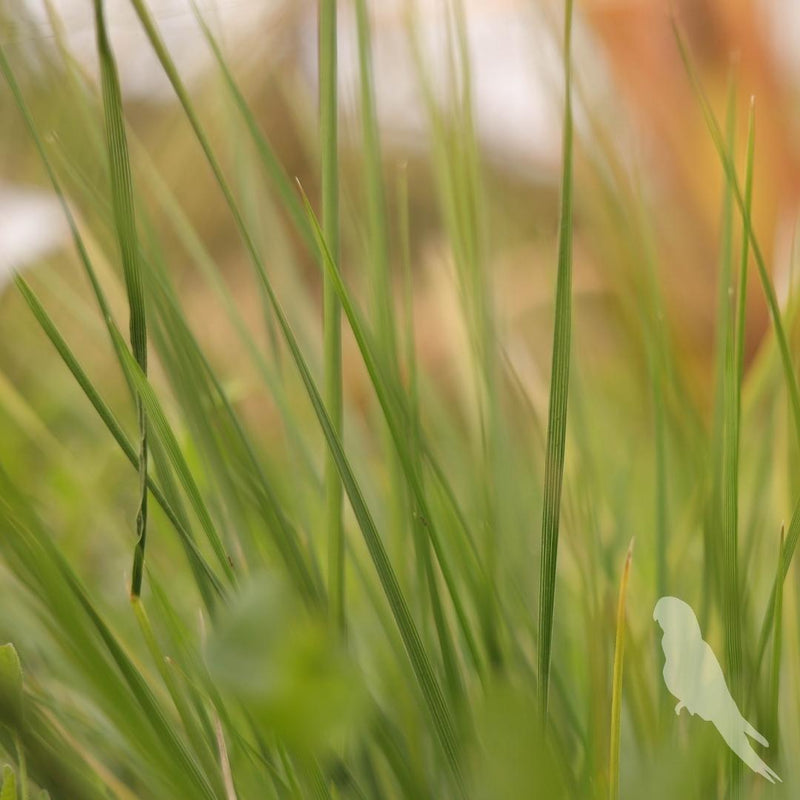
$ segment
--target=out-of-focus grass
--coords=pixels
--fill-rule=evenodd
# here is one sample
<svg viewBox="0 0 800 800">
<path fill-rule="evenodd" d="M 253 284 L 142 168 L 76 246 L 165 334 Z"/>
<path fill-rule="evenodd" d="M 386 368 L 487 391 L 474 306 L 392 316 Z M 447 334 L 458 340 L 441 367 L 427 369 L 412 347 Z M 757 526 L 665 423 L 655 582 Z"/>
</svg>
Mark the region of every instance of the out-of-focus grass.
<svg viewBox="0 0 800 800">
<path fill-rule="evenodd" d="M 114 77 L 114 53 L 99 26 L 102 90 L 71 57 L 56 15 L 52 37 L 1 43 L 3 143 L 21 159 L 8 176 L 48 186 L 63 202 L 72 241 L 9 285 L 0 300 L 0 562 L 0 666 L 0 746 L 13 769 L 4 773 L 3 797 L 301 798 L 766 796 L 761 779 L 744 769 L 726 770 L 726 745 L 702 720 L 672 715 L 652 608 L 660 594 L 676 594 L 693 604 L 747 716 L 774 744 L 763 756 L 784 780 L 773 796 L 795 797 L 800 780 L 788 755 L 800 745 L 797 589 L 792 559 L 800 531 L 797 471 L 797 294 L 777 292 L 758 224 L 759 152 L 742 103 L 729 103 L 725 126 L 680 31 L 671 45 L 676 62 L 683 55 L 687 118 L 702 116 L 715 165 L 698 164 L 718 193 L 718 304 L 706 295 L 716 360 L 687 352 L 669 259 L 692 245 L 691 227 L 636 158 L 622 150 L 573 52 L 576 135 L 573 157 L 571 96 L 551 124 L 564 138 L 560 207 L 555 182 L 537 187 L 491 168 L 477 137 L 467 13 L 460 3 L 447 4 L 447 103 L 426 59 L 423 18 L 410 7 L 404 23 L 430 136 L 422 155 L 390 149 L 380 135 L 369 3 L 321 2 L 318 128 L 311 95 L 294 92 L 285 74 L 270 76 L 267 108 L 198 9 L 215 72 L 199 89 L 184 82 L 145 0 L 131 3 L 178 101 L 161 111 L 127 102 Z M 335 53 L 343 13 L 355 19 L 359 109 L 349 128 L 337 118 Z M 765 333 L 754 327 L 747 278 L 751 259 L 772 321 Z M 624 550 L 636 535 L 636 569 Z"/>
</svg>

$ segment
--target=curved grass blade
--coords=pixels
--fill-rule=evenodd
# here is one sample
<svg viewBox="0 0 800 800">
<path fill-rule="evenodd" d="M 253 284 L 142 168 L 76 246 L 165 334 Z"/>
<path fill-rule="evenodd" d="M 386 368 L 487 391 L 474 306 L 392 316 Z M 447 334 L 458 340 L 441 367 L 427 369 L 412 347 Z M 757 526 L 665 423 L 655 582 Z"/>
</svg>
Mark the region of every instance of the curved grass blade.
<svg viewBox="0 0 800 800">
<path fill-rule="evenodd" d="M 565 0 L 564 57 L 565 101 L 563 132 L 563 162 L 555 314 L 549 406 L 542 520 L 539 608 L 538 676 L 539 710 L 542 725 L 546 725 L 550 676 L 561 496 L 563 477 L 570 362 L 572 301 L 571 296 L 572 270 L 572 176 L 573 124 L 571 98 L 571 53 L 573 0 Z"/>
<path fill-rule="evenodd" d="M 619 800 L 619 772 L 623 666 L 625 638 L 625 613 L 628 581 L 631 565 L 634 541 L 631 540 L 627 553 L 619 590 L 616 623 L 616 635 L 613 674 L 609 774 L 609 800 Z"/>
<path fill-rule="evenodd" d="M 103 0 L 95 0 L 95 17 L 98 55 L 99 56 L 109 164 L 111 173 L 112 205 L 128 298 L 130 339 L 134 357 L 143 373 L 147 374 L 147 336 L 146 317 L 133 196 L 133 188 L 119 81 L 115 62 L 108 38 L 103 11 Z M 136 401 L 139 432 L 138 464 L 139 478 L 139 504 L 136 516 L 137 541 L 135 546 L 131 582 L 131 596 L 138 597 L 141 592 L 147 532 L 147 420 L 141 398 L 137 396 Z"/>
<path fill-rule="evenodd" d="M 147 377 L 126 346 L 119 332 L 115 330 L 114 335 L 119 357 L 130 379 L 140 396 L 153 433 L 158 437 L 196 514 L 212 548 L 227 578 L 234 584 L 235 580 L 234 571 L 201 492 L 181 450 L 177 438 Z"/>
</svg>

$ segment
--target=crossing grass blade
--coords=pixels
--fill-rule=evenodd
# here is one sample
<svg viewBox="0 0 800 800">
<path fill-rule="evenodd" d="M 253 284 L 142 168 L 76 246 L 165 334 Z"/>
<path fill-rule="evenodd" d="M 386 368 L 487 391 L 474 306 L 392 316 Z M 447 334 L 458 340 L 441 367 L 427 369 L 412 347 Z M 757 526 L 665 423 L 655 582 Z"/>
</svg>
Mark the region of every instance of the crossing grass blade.
<svg viewBox="0 0 800 800">
<path fill-rule="evenodd" d="M 624 654 L 625 639 L 627 590 L 634 544 L 632 540 L 628 548 L 620 584 L 617 609 L 616 624 L 616 636 L 614 657 L 611 711 L 611 724 L 609 770 L 609 800 L 619 800 L 620 746 L 620 740 Z"/>
<path fill-rule="evenodd" d="M 251 441 L 251 437 L 234 410 L 216 374 L 196 341 L 182 312 L 174 289 L 168 285 L 166 273 L 154 278 L 153 294 L 155 303 L 170 333 L 161 332 L 161 351 L 175 390 L 182 398 L 181 405 L 192 425 L 196 438 L 204 449 L 211 468 L 225 487 L 230 505 L 239 505 L 235 482 L 244 483 L 247 492 L 255 496 L 257 506 L 289 574 L 302 596 L 312 605 L 324 605 L 324 591 L 294 528 L 259 460 Z"/>
<path fill-rule="evenodd" d="M 112 412 L 88 377 L 70 348 L 35 294 L 22 276 L 16 276 L 15 283 L 39 324 L 108 430 L 132 466 L 138 471 L 138 453 Z M 149 474 L 148 487 L 154 498 L 169 519 L 178 534 L 197 575 L 201 576 L 199 588 L 208 604 L 213 607 L 213 595 L 220 597 L 224 592 L 223 585 L 198 549 L 190 530 L 181 520 L 179 516 Z"/>
<path fill-rule="evenodd" d="M 453 571 L 448 565 L 443 552 L 441 541 L 437 535 L 435 529 L 431 529 L 430 533 L 436 555 L 457 614 L 462 632 L 467 642 L 470 655 L 474 664 L 481 664 L 481 659 L 475 639 L 471 633 L 466 611 L 459 599 L 454 583 Z M 392 413 L 387 404 L 386 395 L 382 394 L 380 385 L 376 383 L 375 373 L 371 364 L 384 362 L 377 346 L 370 345 L 370 357 L 365 356 L 365 363 L 370 371 L 370 376 L 379 398 L 385 416 L 389 420 Z M 199 123 L 190 105 L 187 110 L 188 97 L 183 87 L 173 81 L 176 91 L 184 106 L 195 130 L 199 137 L 205 151 L 208 157 L 207 141 L 201 130 L 198 134 Z M 404 473 L 418 501 L 424 494 L 420 483 L 415 473 L 410 473 L 410 466 L 411 462 L 409 458 L 401 456 Z M 248 127 L 260 150 L 264 145 L 264 140 L 257 127 L 248 119 Z M 405 447 L 405 434 L 399 434 L 400 427 L 398 422 L 391 434 L 397 448 Z M 428 525 L 433 525 L 433 517 L 428 513 L 427 501 L 421 500 L 420 518 L 426 520 Z M 441 470 L 431 463 L 435 473 L 450 497 L 454 497 L 453 492 L 446 485 L 446 478 Z M 154 46 L 159 54 L 163 65 L 168 56 L 162 45 L 156 39 Z M 339 300 L 344 303 L 343 294 L 347 293 L 342 283 L 339 287 Z M 247 239 L 247 235 L 245 231 L 241 233 L 252 258 L 252 251 Z M 266 280 L 266 276 L 256 262 L 257 269 L 262 282 Z M 312 237 L 325 238 L 320 231 L 312 231 Z M 168 74 L 172 73 L 177 77 L 174 67 L 164 67 Z M 212 167 L 219 180 L 220 174 L 214 164 L 212 155 Z M 237 103 L 244 102 L 237 88 Z M 362 338 L 359 345 L 363 356 L 365 352 Z M 147 30 L 152 29 L 152 22 L 144 23 Z M 309 214 L 306 218 L 306 226 L 310 231 L 313 227 L 308 224 Z M 431 454 L 426 451 L 426 459 L 430 460 Z M 243 112 L 246 116 L 250 113 L 243 107 Z M 319 254 L 319 246 L 315 244 L 315 251 Z M 462 526 L 464 530 L 468 535 L 468 528 Z M 356 323 L 355 332 L 361 323 Z M 377 163 L 372 167 L 377 171 Z M 151 42 L 155 41 L 151 34 Z M 308 212 L 310 207 L 306 203 Z M 351 327 L 354 324 L 351 318 Z M 455 509 L 460 515 L 460 510 Z M 329 265 L 325 264 L 326 269 Z"/>
<path fill-rule="evenodd" d="M 539 599 L 538 684 L 540 721 L 544 727 L 547 719 L 555 604 L 556 574 L 562 487 L 563 480 L 570 364 L 572 313 L 572 219 L 573 127 L 571 89 L 572 0 L 566 0 L 564 23 L 564 52 L 565 108 L 564 112 L 560 219 L 556 287 L 555 316 L 551 371 L 542 520 Z"/>
<path fill-rule="evenodd" d="M 130 339 L 133 355 L 143 372 L 147 374 L 147 325 L 135 214 L 131 171 L 118 75 L 105 24 L 103 0 L 94 0 L 97 47 L 100 65 L 109 164 L 110 168 L 113 211 L 128 298 Z M 138 597 L 141 592 L 147 532 L 147 463 L 148 459 L 147 438 L 147 421 L 141 398 L 136 397 L 139 434 L 138 461 L 139 479 L 139 501 L 136 517 L 136 541 L 131 579 L 131 597 Z"/>
<path fill-rule="evenodd" d="M 307 197 L 303 194 L 304 204 L 321 252 L 326 273 L 330 277 L 358 346 L 385 417 L 410 488 L 428 533 L 465 639 L 476 665 L 480 664 L 481 660 L 449 561 L 433 519 L 420 474 L 415 465 L 413 455 L 408 447 L 407 432 L 413 424 L 397 392 L 397 388 L 381 368 L 374 344 L 350 294 L 344 284 L 340 271 L 326 243 L 323 232 Z M 446 638 L 439 642 L 446 662 L 448 658 L 447 652 L 452 649 L 448 634 L 440 627 L 440 635 Z M 427 583 L 432 593 L 436 592 L 435 582 L 428 579 Z M 429 567 L 425 565 L 425 574 L 430 577 Z"/>
</svg>

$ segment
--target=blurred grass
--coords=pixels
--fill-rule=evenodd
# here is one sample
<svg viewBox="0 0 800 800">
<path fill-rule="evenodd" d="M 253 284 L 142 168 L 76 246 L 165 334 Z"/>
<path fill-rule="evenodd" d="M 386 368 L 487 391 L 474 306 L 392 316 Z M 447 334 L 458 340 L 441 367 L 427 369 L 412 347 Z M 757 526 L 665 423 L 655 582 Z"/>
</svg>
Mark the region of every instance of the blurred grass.
<svg viewBox="0 0 800 800">
<path fill-rule="evenodd" d="M 797 293 L 782 288 L 760 196 L 770 189 L 751 108 L 739 100 L 749 77 L 745 56 L 723 104 L 717 76 L 694 58 L 696 32 L 669 44 L 689 101 L 672 113 L 706 123 L 709 158 L 694 165 L 720 213 L 711 226 L 694 194 L 673 200 L 646 154 L 626 152 L 618 125 L 588 76 L 584 26 L 600 13 L 591 2 L 576 7 L 575 53 L 569 50 L 571 2 L 541 16 L 566 60 L 565 118 L 550 121 L 564 139 L 560 196 L 556 169 L 530 180 L 495 167 L 481 140 L 468 6 L 447 3 L 444 81 L 430 57 L 423 11 L 410 5 L 398 28 L 414 62 L 427 139 L 419 151 L 397 146 L 380 126 L 374 5 L 322 2 L 318 99 L 284 61 L 267 75 L 255 55 L 228 48 L 198 6 L 194 16 L 211 55 L 212 74 L 190 84 L 165 45 L 158 15 L 142 0 L 131 4 L 179 102 L 157 106 L 118 93 L 111 45 L 98 29 L 104 89 L 72 56 L 56 11 L 48 37 L 0 38 L 3 162 L 9 180 L 46 184 L 62 202 L 72 241 L 17 277 L 0 296 L 0 533 L 0 639 L 14 643 L 22 673 L 0 669 L 0 748 L 14 772 L 4 773 L 3 792 L 58 797 L 248 798 L 601 797 L 728 797 L 725 743 L 699 719 L 674 718 L 665 688 L 653 604 L 665 592 L 691 602 L 751 721 L 775 743 L 763 756 L 785 781 L 768 796 L 758 777 L 741 770 L 741 796 L 795 797 L 800 780 L 789 755 L 800 745 L 795 551 L 800 529 L 798 482 Z M 350 20 L 358 86 L 349 94 L 337 80 L 335 53 Z M 147 561 L 129 562 L 142 528 L 136 510 L 149 493 Z M 130 349 L 120 332 L 132 311 L 147 319 L 147 371 L 139 323 Z M 677 297 L 694 292 L 704 320 L 690 325 Z M 635 533 L 637 569 L 618 572 Z M 673 263 L 694 249 L 692 281 Z M 0 21 L 21 21 L 19 9 L 0 5 Z M 751 259 L 765 304 L 749 289 Z M 149 459 L 139 447 L 146 415 Z"/>
</svg>

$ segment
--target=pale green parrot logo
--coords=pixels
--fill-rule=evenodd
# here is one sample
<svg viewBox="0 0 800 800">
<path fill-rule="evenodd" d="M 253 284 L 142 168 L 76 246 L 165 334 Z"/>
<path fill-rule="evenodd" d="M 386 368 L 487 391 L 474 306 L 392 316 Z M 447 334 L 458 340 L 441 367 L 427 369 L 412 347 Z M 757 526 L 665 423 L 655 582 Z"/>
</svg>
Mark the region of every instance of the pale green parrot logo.
<svg viewBox="0 0 800 800">
<path fill-rule="evenodd" d="M 678 715 L 683 708 L 707 721 L 712 722 L 729 747 L 754 771 L 773 783 L 782 780 L 759 756 L 753 748 L 748 736 L 765 747 L 769 746 L 767 740 L 742 716 L 727 686 L 723 672 L 711 647 L 703 640 L 699 624 L 691 607 L 685 602 L 675 597 L 666 596 L 659 599 L 655 607 L 653 617 L 663 630 L 662 647 L 665 657 L 663 675 L 667 690 L 679 700 L 675 710 Z"/>
</svg>

